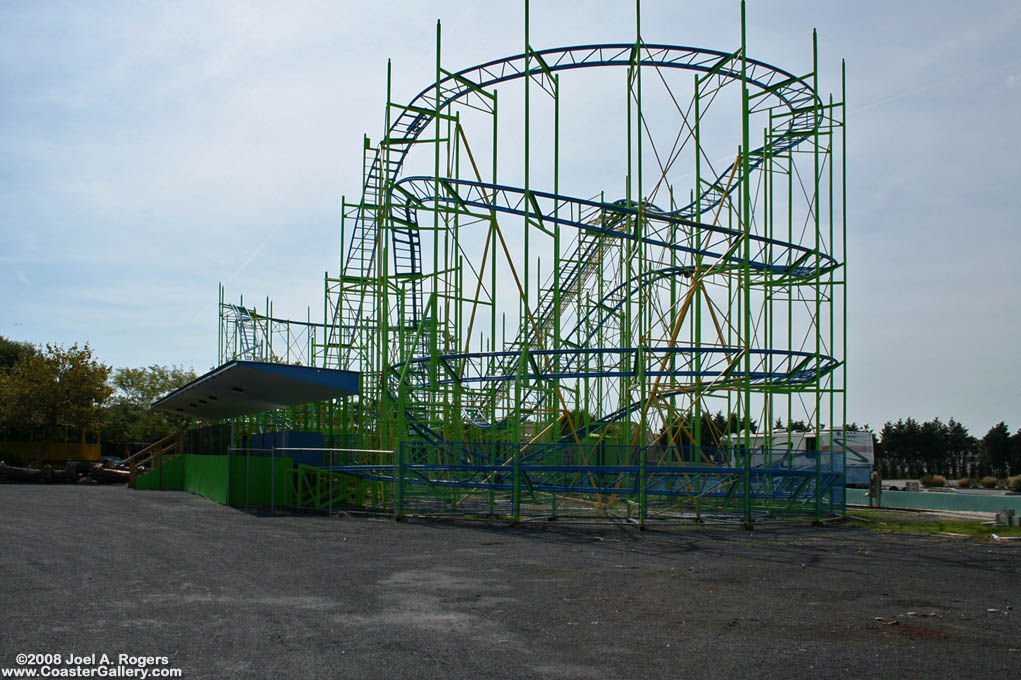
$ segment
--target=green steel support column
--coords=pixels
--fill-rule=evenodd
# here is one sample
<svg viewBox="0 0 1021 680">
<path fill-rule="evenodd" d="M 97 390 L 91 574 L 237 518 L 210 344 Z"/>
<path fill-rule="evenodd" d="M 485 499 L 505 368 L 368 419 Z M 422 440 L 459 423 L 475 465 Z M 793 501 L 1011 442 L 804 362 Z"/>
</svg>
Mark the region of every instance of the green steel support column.
<svg viewBox="0 0 1021 680">
<path fill-rule="evenodd" d="M 773 180 L 772 157 L 769 151 L 768 131 L 772 129 L 772 109 L 769 110 L 770 127 L 763 129 L 763 217 L 763 233 L 768 239 L 773 239 L 773 193 Z M 764 393 L 763 418 L 764 422 L 759 428 L 765 434 L 764 447 L 764 464 L 768 467 L 773 467 L 773 391 L 770 385 Z M 762 273 L 763 313 L 763 324 L 766 337 L 766 347 L 772 347 L 773 313 L 773 299 L 772 274 Z M 766 371 L 772 373 L 774 367 L 772 354 L 766 357 Z M 766 249 L 766 261 L 772 261 L 773 247 L 771 242 Z M 772 479 L 769 487 L 772 492 Z"/>
<path fill-rule="evenodd" d="M 322 331 L 323 335 L 321 344 L 322 352 L 322 360 L 321 367 L 327 367 L 327 361 L 329 353 L 328 347 L 330 340 L 330 325 L 329 304 L 330 289 L 329 286 L 329 272 L 324 270 L 323 309 L 323 316 L 324 322 Z M 343 208 L 342 206 L 341 221 L 341 233 L 343 233 Z M 344 239 L 341 239 L 342 244 Z"/>
<path fill-rule="evenodd" d="M 453 242 L 450 253 L 456 257 L 456 269 L 453 273 L 455 284 L 453 294 L 448 300 L 448 305 L 453 301 L 454 315 L 451 339 L 445 344 L 445 352 L 462 350 L 463 262 L 460 246 L 460 212 L 453 214 Z M 452 408 L 448 408 L 445 417 L 445 421 L 453 424 L 453 436 L 455 440 L 465 441 L 465 433 L 462 415 L 462 385 L 455 381 L 451 387 L 454 395 Z M 450 135 L 454 148 L 453 169 L 453 177 L 460 177 L 460 137 L 456 134 L 461 131 L 460 114 L 458 110 L 453 123 L 453 129 Z M 449 347 L 452 341 L 453 347 Z M 450 324 L 448 319 L 448 329 Z"/>
<path fill-rule="evenodd" d="M 592 414 L 592 409 L 591 378 L 585 378 L 583 382 L 584 408 L 586 414 Z M 591 309 L 591 296 L 588 291 L 581 291 L 581 277 L 578 277 L 578 284 L 577 297 L 580 305 L 584 295 L 585 305 L 585 309 Z M 590 355 L 586 352 L 584 370 L 587 375 L 591 370 Z M 591 333 L 591 322 L 586 318 L 585 323 L 585 337 L 590 337 Z"/>
<path fill-rule="evenodd" d="M 669 306 L 670 311 L 676 313 L 677 295 L 677 277 L 670 277 Z M 669 434 L 662 443 L 669 446 L 672 442 L 669 433 L 673 431 L 672 411 L 670 415 L 664 418 L 664 432 Z M 671 183 L 667 185 L 669 204 L 669 211 L 674 212 L 677 208 L 674 193 L 674 187 Z M 671 248 L 670 255 L 670 267 L 678 267 L 679 259 L 678 253 Z M 669 365 L 670 376 L 674 376 L 677 370 L 676 361 L 676 356 L 671 355 Z M 675 226 L 671 231 L 672 238 L 677 238 L 677 230 Z M 689 344 L 695 345 L 694 339 L 689 333 Z M 665 318 L 671 319 L 668 313 Z M 671 405 L 675 400 L 671 398 Z M 664 456 L 660 455 L 661 461 Z M 690 234 L 688 237 L 690 242 Z M 684 457 L 682 452 L 681 457 Z"/>
<path fill-rule="evenodd" d="M 833 209 L 834 165 L 832 157 L 834 142 L 834 132 L 833 121 L 834 111 L 832 94 L 829 98 L 827 134 L 827 148 L 826 152 L 828 173 L 828 207 L 829 235 L 827 243 L 827 249 L 830 255 L 837 255 L 834 243 L 834 214 Z M 834 310 L 836 289 L 834 284 L 836 272 L 831 268 L 827 273 L 828 313 L 827 317 L 829 334 L 828 353 L 834 353 L 835 347 L 834 343 L 835 339 Z M 834 455 L 833 435 L 836 425 L 834 418 L 835 379 L 836 371 L 826 376 L 826 380 L 829 384 L 829 413 L 828 422 L 831 428 L 830 441 L 831 460 L 830 465 L 832 471 L 832 459 Z M 840 427 L 841 434 L 846 423 L 842 421 Z M 842 436 L 841 441 L 847 438 Z"/>
<path fill-rule="evenodd" d="M 842 423 L 847 424 L 847 389 L 848 385 L 847 364 L 847 316 L 848 294 L 847 251 L 847 212 L 846 179 L 846 64 L 842 59 L 841 64 L 841 199 L 841 244 L 840 259 L 842 274 L 842 341 L 841 348 L 844 361 L 842 368 Z M 841 512 L 846 515 L 846 492 Z M 845 467 L 846 465 L 846 440 L 845 442 Z"/>
<path fill-rule="evenodd" d="M 813 143 L 813 191 L 812 195 L 814 203 L 813 222 L 815 237 L 814 249 L 816 254 L 820 253 L 819 157 L 819 133 L 817 128 L 812 137 Z M 817 369 L 820 365 L 821 339 L 822 330 L 820 326 L 821 315 L 821 297 L 820 282 L 821 278 L 820 259 L 815 257 L 815 272 L 813 284 L 815 295 L 815 358 Z M 822 381 L 817 370 L 815 384 L 815 425 L 817 448 L 821 440 L 821 391 Z M 813 92 L 816 93 L 815 105 L 817 115 L 822 115 L 821 105 L 818 101 L 818 65 L 817 32 L 813 30 L 812 40 L 813 56 Z M 821 520 L 821 455 L 816 455 L 816 521 Z"/>
<path fill-rule="evenodd" d="M 442 96 L 441 85 L 441 23 L 437 19 L 436 30 L 435 78 L 435 105 L 434 122 L 436 138 L 434 144 L 434 195 L 440 195 L 439 178 L 441 140 L 442 136 L 440 110 L 440 104 Z M 428 416 L 431 424 L 436 412 L 438 395 L 438 335 L 440 320 L 438 304 L 433 310 L 433 317 L 430 321 L 429 346 L 429 393 Z M 440 270 L 439 253 L 440 249 L 439 232 L 441 218 L 439 212 L 433 210 L 433 267 L 432 284 L 434 292 L 440 290 L 440 282 L 438 274 Z"/>
<path fill-rule="evenodd" d="M 728 267 L 726 278 L 727 288 L 727 318 L 730 319 L 735 317 L 734 303 L 733 276 Z M 726 323 L 726 346 L 733 347 L 734 323 Z M 727 201 L 727 228 L 733 230 L 733 225 L 734 209 L 731 201 Z M 728 419 L 733 410 L 732 401 L 733 390 L 727 390 L 726 394 Z M 733 447 L 729 440 L 729 432 L 721 433 L 728 436 L 728 446 Z M 738 195 L 738 203 L 740 203 L 740 195 Z M 740 145 L 739 152 L 738 161 L 740 158 Z"/>
<path fill-rule="evenodd" d="M 523 284 L 523 300 L 519 300 L 519 332 L 527 327 L 527 312 L 530 298 L 529 255 L 530 217 L 531 204 L 530 199 L 530 93 L 531 71 L 531 53 L 529 33 L 529 1 L 525 0 L 524 32 L 525 36 L 524 115 L 524 193 Z M 515 440 L 518 444 L 516 457 L 520 458 L 520 447 L 522 440 L 522 419 L 521 384 L 522 376 L 527 374 L 527 365 L 522 365 L 519 369 L 519 378 L 516 382 L 514 411 L 515 429 Z M 519 485 L 517 470 L 518 461 L 515 461 L 515 508 L 517 508 Z M 528 348 L 527 336 L 522 335 L 522 342 L 519 349 L 522 353 L 521 363 Z M 519 518 L 515 509 L 515 521 Z"/>
<path fill-rule="evenodd" d="M 598 243 L 598 249 L 600 266 L 604 266 L 606 254 L 606 237 L 602 234 L 597 235 Z M 602 380 L 597 380 L 596 385 L 596 403 L 601 407 L 603 406 L 605 394 L 605 382 Z M 605 338 L 603 332 L 604 324 L 598 324 L 596 331 L 596 346 L 601 347 L 605 346 Z M 605 276 L 598 276 L 598 300 L 603 300 L 605 297 Z M 602 369 L 602 365 L 603 359 L 602 355 L 597 355 L 597 367 Z M 605 203 L 605 192 L 600 191 L 600 203 Z"/>
<path fill-rule="evenodd" d="M 495 346 L 496 334 L 497 302 L 497 253 L 496 240 L 494 237 L 491 252 L 491 300 L 492 304 L 491 311 L 491 330 L 490 334 L 491 344 Z M 498 184 L 498 91 L 494 90 L 493 95 L 493 121 L 492 140 L 493 144 L 492 161 L 492 184 Z M 490 423 L 495 425 L 497 421 L 496 408 L 496 398 L 490 398 Z M 492 223 L 489 228 L 494 231 L 496 227 L 496 219 L 495 215 L 491 217 Z"/>
<path fill-rule="evenodd" d="M 515 400 L 516 406 L 515 431 L 516 437 L 513 448 L 513 474 L 512 517 L 515 522 L 520 521 L 521 481 L 520 467 L 521 461 L 522 439 L 521 433 L 522 427 L 520 413 L 522 387 L 528 370 L 527 362 L 528 358 L 528 343 L 523 343 L 519 356 L 515 384 Z"/>
<path fill-rule="evenodd" d="M 632 108 L 631 102 L 634 61 L 633 56 L 627 73 L 626 110 L 627 134 L 627 167 L 625 199 L 630 206 L 633 199 L 632 186 L 634 171 Z M 626 348 L 635 347 L 632 338 L 634 302 L 629 295 L 623 306 L 623 320 L 621 324 L 621 335 L 620 346 Z M 627 239 L 621 248 L 624 254 L 620 266 L 622 282 L 632 280 L 634 272 L 634 253 L 635 245 L 633 239 Z M 620 379 L 619 408 L 623 408 L 630 402 L 632 382 L 625 374 Z M 632 443 L 632 425 L 630 416 L 624 418 L 622 436 L 619 444 L 629 447 Z M 627 219 L 628 230 L 633 234 L 636 226 L 630 215 Z M 621 362 L 625 361 L 622 355 Z M 628 464 L 632 464 L 629 458 Z"/>
<path fill-rule="evenodd" d="M 339 346 L 342 342 L 342 333 L 343 321 L 341 313 L 344 288 L 341 282 L 341 272 L 337 275 L 336 302 L 336 310 L 331 315 L 331 293 L 329 271 L 324 269 L 323 309 L 324 313 L 324 322 L 322 338 L 322 367 L 329 367 L 340 368 L 341 364 L 340 350 Z M 331 347 L 334 343 L 337 345 L 336 366 L 331 366 Z M 344 201 L 342 196 L 342 208 L 341 231 L 343 236 L 344 226 Z"/>
<path fill-rule="evenodd" d="M 553 348 L 558 352 L 561 348 L 561 224 L 554 221 L 553 274 L 554 314 L 553 323 L 554 329 Z M 559 195 L 559 135 L 560 101 L 559 74 L 554 78 L 554 117 L 553 178 L 554 194 Z M 563 408 L 571 412 L 570 405 L 560 403 L 560 378 L 555 378 L 552 382 L 551 393 L 549 399 L 550 403 L 558 404 Z M 554 374 L 560 374 L 561 361 L 559 353 L 554 354 L 553 369 Z M 559 218 L 559 199 L 554 204 L 554 216 Z M 557 419 L 559 410 L 554 408 L 553 418 Z M 553 501 L 555 509 L 556 495 L 553 493 Z M 572 423 L 573 427 L 578 427 L 578 423 Z"/>
<path fill-rule="evenodd" d="M 531 63 L 529 0 L 525 0 L 524 32 L 525 37 L 524 114 L 524 200 L 525 204 L 524 227 L 523 299 L 520 304 L 519 329 L 527 328 L 527 312 L 530 298 L 529 293 L 529 251 L 530 219 L 530 97 Z M 520 471 L 523 417 L 522 408 L 522 387 L 528 373 L 528 355 L 529 345 L 526 336 L 522 335 L 518 365 L 517 379 L 515 383 L 515 439 L 513 467 L 513 496 L 512 501 L 513 521 L 520 521 L 521 482 Z"/>
<path fill-rule="evenodd" d="M 389 225 L 385 222 L 390 212 L 391 191 L 389 185 L 390 180 L 387 176 L 380 188 L 380 196 L 383 201 L 378 210 L 376 220 L 381 227 L 378 231 L 378 265 L 376 269 L 378 280 L 376 285 L 377 313 L 377 343 L 379 347 L 376 369 L 378 384 L 378 434 L 375 448 L 385 448 L 396 446 L 396 433 L 392 431 L 392 420 L 389 416 L 388 409 L 393 408 L 386 390 L 387 370 L 390 355 L 389 344 L 390 331 L 388 325 L 389 318 L 387 301 L 389 297 L 386 286 L 389 279 L 388 255 L 389 251 Z M 388 136 L 391 124 L 392 78 L 392 62 L 387 60 L 387 103 L 384 123 L 385 127 L 381 141 L 381 147 Z M 390 155 L 390 147 L 387 143 L 383 149 L 385 167 L 389 167 Z M 401 402 L 397 407 L 399 411 L 403 412 L 405 405 Z M 406 432 L 402 429 L 400 436 L 406 436 Z M 399 325 L 403 325 L 403 321 L 398 321 Z"/>
<path fill-rule="evenodd" d="M 218 284 L 218 305 L 217 309 L 218 319 L 218 347 L 217 351 L 218 363 L 224 363 L 224 356 L 223 339 L 224 329 L 223 308 L 224 292 L 222 282 Z"/>
<path fill-rule="evenodd" d="M 640 0 L 636 0 L 636 37 L 634 61 L 635 67 L 637 133 L 636 146 L 638 216 L 635 227 L 635 240 L 638 250 L 638 272 L 646 272 L 646 247 L 643 240 L 644 222 L 644 198 L 642 180 L 642 144 L 643 140 L 642 93 L 642 84 L 641 27 Z M 639 323 L 638 344 L 636 350 L 641 403 L 645 404 L 648 400 L 648 388 L 645 372 L 646 353 L 645 348 L 651 340 L 648 336 L 651 327 L 650 313 L 645 286 L 638 286 L 638 305 Z M 647 453 L 648 449 L 647 422 L 647 408 L 641 408 L 639 426 L 640 476 L 639 480 L 640 510 L 639 526 L 644 529 L 647 518 Z"/>
<path fill-rule="evenodd" d="M 702 201 L 701 157 L 701 110 L 700 81 L 697 73 L 694 77 L 694 145 L 695 167 L 694 194 L 695 222 L 702 223 L 701 205 Z M 696 375 L 695 379 L 693 412 L 693 455 L 697 450 L 700 461 L 702 453 L 702 399 L 701 395 L 702 385 L 701 375 L 702 365 L 701 353 L 696 353 L 694 359 Z M 697 285 L 694 294 L 693 345 L 700 346 L 702 342 L 702 287 Z M 695 270 L 691 280 L 697 281 L 702 269 L 702 255 L 696 254 L 694 258 Z M 695 227 L 694 232 L 696 250 L 700 250 L 702 245 L 702 230 Z M 700 515 L 701 502 L 696 496 L 696 514 Z"/>
<path fill-rule="evenodd" d="M 742 342 L 744 353 L 744 400 L 742 417 L 744 432 L 745 459 L 744 466 L 744 522 L 747 528 L 751 526 L 751 435 L 751 367 L 750 342 L 752 330 L 750 286 L 750 248 L 751 212 L 750 172 L 749 96 L 747 86 L 747 50 L 745 4 L 742 0 L 741 7 L 741 62 L 742 112 L 742 143 L 740 156 L 742 167 L 742 211 L 741 215 L 743 239 L 743 258 L 741 280 L 744 299 L 743 305 Z"/>
<path fill-rule="evenodd" d="M 395 520 L 399 520 L 403 517 L 405 512 L 404 507 L 405 485 L 404 481 L 405 471 L 405 442 L 397 442 L 395 449 L 394 464 L 395 472 L 395 491 L 394 508 Z"/>
<path fill-rule="evenodd" d="M 788 155 L 787 180 L 787 213 L 788 217 L 787 232 L 787 239 L 790 243 L 793 238 L 793 201 L 794 191 L 793 180 L 795 172 L 794 152 L 789 150 Z M 787 307 L 787 328 L 786 347 L 793 348 L 793 290 L 788 290 Z M 787 396 L 787 426 L 789 431 L 792 420 L 793 412 L 792 413 L 793 402 L 792 395 L 788 391 Z M 792 435 L 788 434 L 788 449 L 791 449 Z"/>
</svg>

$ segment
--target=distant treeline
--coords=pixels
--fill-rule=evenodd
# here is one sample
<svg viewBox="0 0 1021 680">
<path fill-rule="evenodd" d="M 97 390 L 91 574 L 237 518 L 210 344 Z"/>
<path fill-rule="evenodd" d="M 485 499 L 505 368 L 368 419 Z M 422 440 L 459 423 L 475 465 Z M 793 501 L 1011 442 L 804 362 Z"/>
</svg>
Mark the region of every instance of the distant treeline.
<svg viewBox="0 0 1021 680">
<path fill-rule="evenodd" d="M 1021 428 L 1012 435 L 1004 421 L 992 426 L 984 436 L 978 439 L 971 435 L 967 428 L 952 418 L 945 423 L 938 418 L 923 423 L 910 418 L 893 422 L 886 422 L 879 433 L 876 448 L 876 467 L 885 478 L 917 478 L 926 474 L 943 476 L 953 479 L 993 476 L 1001 478 L 1021 473 Z"/>
<path fill-rule="evenodd" d="M 153 365 L 148 367 L 114 369 L 95 358 L 89 344 L 66 347 L 56 345 L 36 346 L 0 336 L 0 458 L 16 464 L 33 463 L 41 467 L 50 444 L 61 440 L 75 442 L 82 436 L 91 443 L 101 441 L 104 455 L 127 456 L 186 423 L 187 419 L 150 410 L 150 404 L 160 396 L 196 378 L 192 370 L 176 366 Z M 40 442 L 36 460 L 21 460 L 4 451 L 3 443 L 11 441 Z"/>
<path fill-rule="evenodd" d="M 175 366 L 113 369 L 95 358 L 89 345 L 65 347 L 50 345 L 40 347 L 0 336 L 0 440 L 30 439 L 41 442 L 39 458 L 44 458 L 46 444 L 83 430 L 101 436 L 105 453 L 125 456 L 184 424 L 187 420 L 150 410 L 149 406 L 156 398 L 196 378 L 194 371 Z M 971 435 L 967 428 L 951 418 L 946 424 L 937 418 L 920 423 L 912 418 L 885 423 L 876 438 L 876 466 L 883 476 L 889 478 L 941 475 L 952 478 L 995 476 L 999 478 L 1021 474 L 1021 428 L 1012 435 L 1004 421 L 994 425 L 980 440 Z M 721 446 L 746 427 L 758 431 L 757 422 L 744 423 L 734 415 L 713 414 L 703 414 L 698 432 L 702 446 Z M 695 423 L 688 422 L 687 427 L 670 426 L 654 436 L 652 444 L 691 447 Z M 778 419 L 773 430 L 807 431 L 813 428 L 800 421 L 784 423 Z M 574 428 L 593 422 L 592 416 L 582 411 L 573 412 Z M 845 430 L 871 430 L 851 422 Z M 620 430 L 621 424 L 614 423 L 608 428 Z M 560 437 L 569 433 L 563 424 Z"/>
</svg>

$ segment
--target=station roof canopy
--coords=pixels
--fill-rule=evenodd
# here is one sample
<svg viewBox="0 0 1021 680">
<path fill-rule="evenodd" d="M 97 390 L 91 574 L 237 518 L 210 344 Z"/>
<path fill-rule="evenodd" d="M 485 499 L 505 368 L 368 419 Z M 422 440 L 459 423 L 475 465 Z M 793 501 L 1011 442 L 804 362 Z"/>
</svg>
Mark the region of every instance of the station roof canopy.
<svg viewBox="0 0 1021 680">
<path fill-rule="evenodd" d="M 259 413 L 281 408 L 358 394 L 359 373 L 351 371 L 243 360 L 235 360 L 224 364 L 201 376 L 153 403 L 151 409 L 212 420 L 217 420 L 242 415 Z"/>
</svg>

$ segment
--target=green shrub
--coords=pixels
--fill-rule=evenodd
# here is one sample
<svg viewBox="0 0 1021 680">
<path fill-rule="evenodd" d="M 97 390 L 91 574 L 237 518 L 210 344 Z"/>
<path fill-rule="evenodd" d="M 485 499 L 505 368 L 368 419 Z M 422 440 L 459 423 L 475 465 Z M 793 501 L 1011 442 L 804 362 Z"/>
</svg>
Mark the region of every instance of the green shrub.
<svg viewBox="0 0 1021 680">
<path fill-rule="evenodd" d="M 1009 490 L 1019 493 L 1021 493 L 1021 475 L 1017 475 L 1008 478 L 1007 483 Z"/>
<path fill-rule="evenodd" d="M 957 488 L 963 489 L 967 489 L 971 487 L 973 480 L 969 478 L 965 477 L 966 478 L 961 478 L 957 480 L 956 484 Z"/>
<path fill-rule="evenodd" d="M 996 477 L 992 476 L 986 476 L 981 479 L 981 486 L 987 489 L 992 489 L 996 487 L 998 481 Z"/>
<path fill-rule="evenodd" d="M 934 475 L 929 474 L 922 476 L 919 481 L 923 487 L 935 487 L 937 488 L 946 486 L 946 478 L 941 475 Z"/>
</svg>

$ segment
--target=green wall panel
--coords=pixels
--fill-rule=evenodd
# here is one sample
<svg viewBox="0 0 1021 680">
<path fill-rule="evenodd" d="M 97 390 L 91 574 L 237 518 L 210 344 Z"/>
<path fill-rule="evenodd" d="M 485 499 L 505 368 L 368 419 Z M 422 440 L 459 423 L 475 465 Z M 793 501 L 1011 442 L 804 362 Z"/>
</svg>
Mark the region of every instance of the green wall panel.
<svg viewBox="0 0 1021 680">
<path fill-rule="evenodd" d="M 272 492 L 275 505 L 293 505 L 293 488 L 292 484 L 293 462 L 290 458 L 283 457 L 272 460 L 266 457 L 256 456 L 239 456 L 231 456 L 230 473 L 230 504 L 237 506 L 270 506 Z M 271 464 L 276 474 L 270 478 Z"/>
<path fill-rule="evenodd" d="M 223 504 L 227 503 L 227 455 L 203 455 L 187 454 L 184 490 L 200 495 Z"/>
<path fill-rule="evenodd" d="M 184 490 L 210 499 L 224 505 L 269 507 L 273 495 L 273 504 L 277 506 L 293 505 L 293 460 L 287 456 L 273 459 L 259 456 L 241 456 L 185 454 L 168 462 L 163 468 L 162 489 L 167 490 Z M 158 470 L 151 470 L 136 480 L 136 488 L 154 490 L 161 488 Z"/>
<path fill-rule="evenodd" d="M 186 463 L 186 456 L 182 455 L 170 460 L 162 466 L 162 487 L 160 477 L 160 470 L 150 470 L 136 479 L 135 488 L 140 489 L 184 490 L 184 486 Z"/>
</svg>

